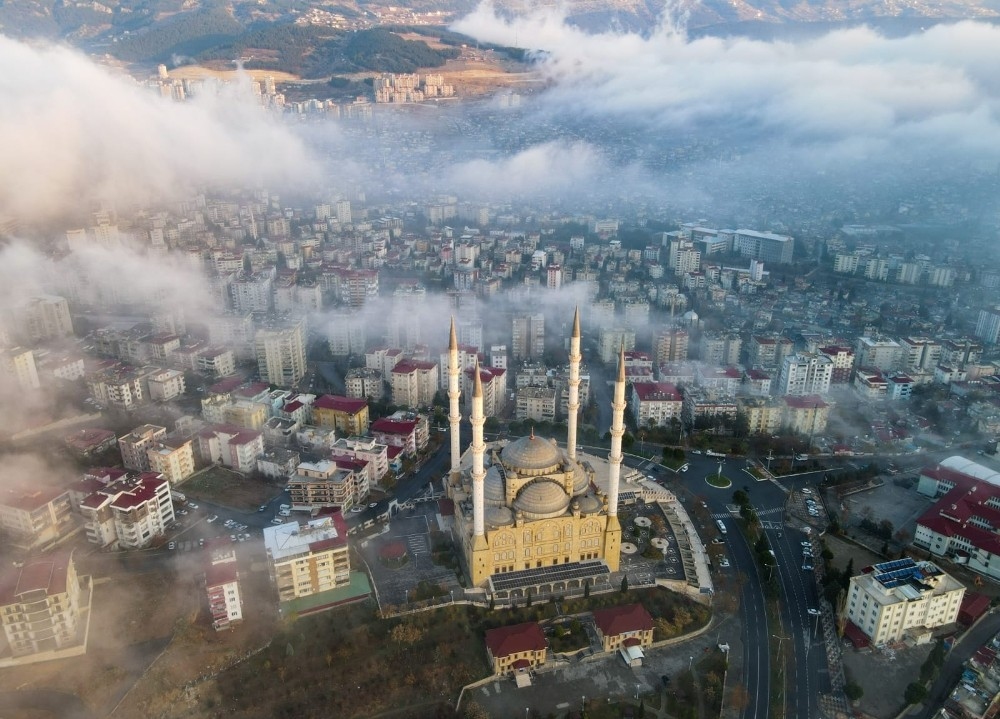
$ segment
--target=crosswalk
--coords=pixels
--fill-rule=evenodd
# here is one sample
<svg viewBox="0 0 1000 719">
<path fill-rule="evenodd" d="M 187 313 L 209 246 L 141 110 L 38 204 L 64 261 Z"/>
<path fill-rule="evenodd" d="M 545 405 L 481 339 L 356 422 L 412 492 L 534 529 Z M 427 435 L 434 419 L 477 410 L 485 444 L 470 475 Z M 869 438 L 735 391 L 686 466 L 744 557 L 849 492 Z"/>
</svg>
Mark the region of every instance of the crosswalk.
<svg viewBox="0 0 1000 719">
<path fill-rule="evenodd" d="M 759 518 L 776 516 L 781 516 L 785 509 L 781 507 L 774 507 L 776 508 L 762 509 L 755 509 L 756 513 Z M 713 519 L 725 519 L 737 516 L 739 516 L 739 512 L 735 505 L 730 505 L 730 510 L 727 512 L 711 514 Z"/>
<path fill-rule="evenodd" d="M 415 534 L 413 535 L 408 535 L 406 538 L 407 545 L 410 553 L 415 556 L 421 555 L 429 553 L 429 549 L 426 535 Z"/>
</svg>

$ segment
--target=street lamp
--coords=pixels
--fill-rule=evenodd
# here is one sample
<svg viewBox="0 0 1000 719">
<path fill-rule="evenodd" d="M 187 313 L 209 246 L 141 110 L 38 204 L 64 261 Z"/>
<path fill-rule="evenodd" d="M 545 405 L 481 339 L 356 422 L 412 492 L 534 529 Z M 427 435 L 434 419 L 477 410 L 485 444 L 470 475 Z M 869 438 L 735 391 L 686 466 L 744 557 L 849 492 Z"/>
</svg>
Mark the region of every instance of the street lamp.
<svg viewBox="0 0 1000 719">
<path fill-rule="evenodd" d="M 636 689 L 636 700 L 640 699 L 639 698 L 640 684 L 637 684 L 635 685 Z"/>
<path fill-rule="evenodd" d="M 692 669 L 693 663 L 693 656 L 690 656 L 689 659 L 689 671 L 693 670 Z"/>
<path fill-rule="evenodd" d="M 581 698 L 581 713 L 585 712 L 585 703 L 586 699 L 584 695 L 582 695 Z"/>
</svg>

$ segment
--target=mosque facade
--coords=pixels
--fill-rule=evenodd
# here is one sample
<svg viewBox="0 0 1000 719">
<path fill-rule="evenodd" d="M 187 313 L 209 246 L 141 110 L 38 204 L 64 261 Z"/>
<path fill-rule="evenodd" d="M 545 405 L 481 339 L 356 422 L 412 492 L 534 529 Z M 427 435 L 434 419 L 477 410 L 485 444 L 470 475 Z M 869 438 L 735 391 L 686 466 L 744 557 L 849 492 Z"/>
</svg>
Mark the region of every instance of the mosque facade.
<svg viewBox="0 0 1000 719">
<path fill-rule="evenodd" d="M 615 385 L 611 433 L 612 445 L 608 460 L 577 453 L 576 437 L 581 359 L 579 314 L 577 310 L 570 347 L 567 447 L 559 447 L 555 441 L 532 434 L 509 442 L 485 443 L 483 435 L 483 396 L 478 366 L 475 371 L 471 408 L 472 442 L 463 454 L 460 446 L 459 377 L 460 371 L 454 320 L 449 345 L 449 379 L 451 467 L 447 482 L 448 495 L 455 503 L 455 531 L 472 585 L 485 588 L 499 575 L 578 564 L 585 569 L 601 565 L 605 573 L 619 570 L 621 530 L 617 514 L 625 399 L 624 360 L 621 356 Z"/>
</svg>

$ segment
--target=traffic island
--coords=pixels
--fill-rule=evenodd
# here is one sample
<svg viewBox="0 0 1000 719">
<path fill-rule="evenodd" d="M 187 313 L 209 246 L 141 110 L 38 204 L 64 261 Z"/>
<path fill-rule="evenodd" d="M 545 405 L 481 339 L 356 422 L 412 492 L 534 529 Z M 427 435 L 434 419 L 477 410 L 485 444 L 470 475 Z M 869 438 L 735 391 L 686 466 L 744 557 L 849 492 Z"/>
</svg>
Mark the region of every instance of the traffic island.
<svg viewBox="0 0 1000 719">
<path fill-rule="evenodd" d="M 724 475 L 716 474 L 705 476 L 706 483 L 715 488 L 722 489 L 726 489 L 732 487 L 732 481 Z"/>
</svg>

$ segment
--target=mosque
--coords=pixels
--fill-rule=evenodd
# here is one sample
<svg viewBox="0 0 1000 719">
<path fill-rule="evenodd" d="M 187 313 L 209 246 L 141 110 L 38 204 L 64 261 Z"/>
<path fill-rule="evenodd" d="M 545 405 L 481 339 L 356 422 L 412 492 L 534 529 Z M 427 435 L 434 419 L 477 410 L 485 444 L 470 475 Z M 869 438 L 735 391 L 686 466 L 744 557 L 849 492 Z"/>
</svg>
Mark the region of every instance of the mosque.
<svg viewBox="0 0 1000 719">
<path fill-rule="evenodd" d="M 625 402 L 624 354 L 621 350 L 614 392 L 610 455 L 607 460 L 577 453 L 576 441 L 581 359 L 579 309 L 574 318 L 569 357 L 567 444 L 563 449 L 553 440 L 531 435 L 513 441 L 484 442 L 483 392 L 477 365 L 471 407 L 472 443 L 463 454 L 460 447 L 459 358 L 454 319 L 450 327 L 448 383 L 451 465 L 446 489 L 455 506 L 455 534 L 471 583 L 497 597 L 516 597 L 528 592 L 559 592 L 608 581 L 610 573 L 618 571 L 622 538 L 618 515 Z"/>
</svg>

